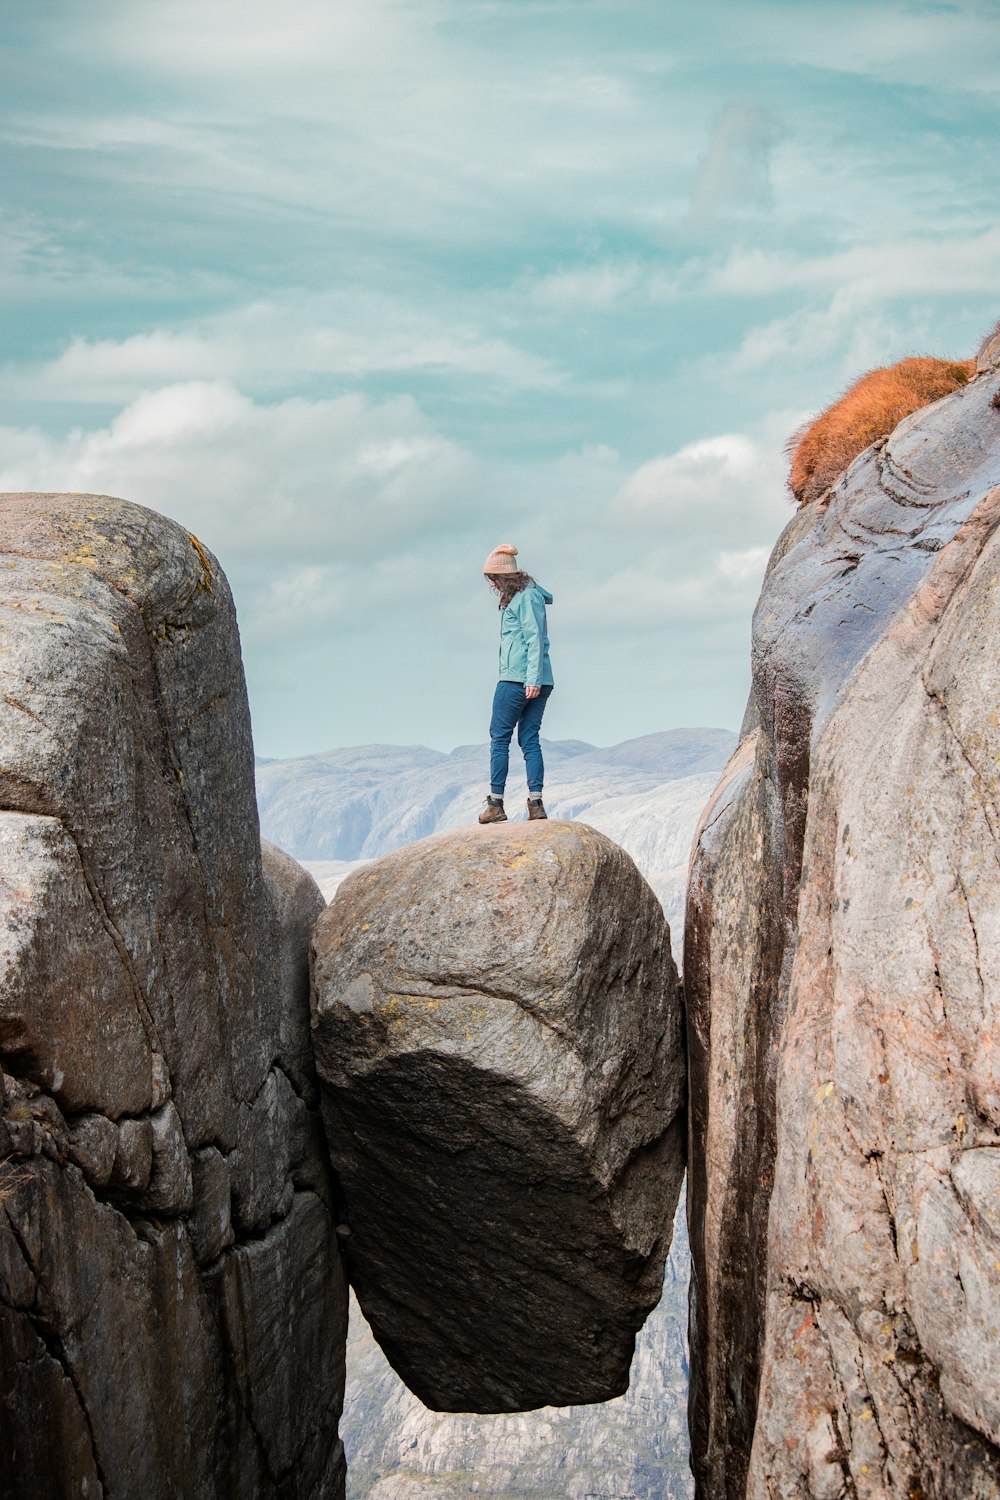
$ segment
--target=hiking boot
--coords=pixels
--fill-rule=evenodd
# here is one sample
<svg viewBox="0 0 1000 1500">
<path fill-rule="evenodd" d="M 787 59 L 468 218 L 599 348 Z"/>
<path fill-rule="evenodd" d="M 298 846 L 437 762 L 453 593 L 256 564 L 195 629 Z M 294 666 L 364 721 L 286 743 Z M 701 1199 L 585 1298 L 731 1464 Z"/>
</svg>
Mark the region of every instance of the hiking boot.
<svg viewBox="0 0 1000 1500">
<path fill-rule="evenodd" d="M 547 814 L 544 808 L 541 796 L 535 797 L 529 797 L 527 804 L 529 820 L 547 819 Z"/>
<path fill-rule="evenodd" d="M 479 815 L 478 823 L 483 824 L 499 823 L 507 820 L 502 797 L 495 797 L 489 794 L 484 809 Z"/>
</svg>

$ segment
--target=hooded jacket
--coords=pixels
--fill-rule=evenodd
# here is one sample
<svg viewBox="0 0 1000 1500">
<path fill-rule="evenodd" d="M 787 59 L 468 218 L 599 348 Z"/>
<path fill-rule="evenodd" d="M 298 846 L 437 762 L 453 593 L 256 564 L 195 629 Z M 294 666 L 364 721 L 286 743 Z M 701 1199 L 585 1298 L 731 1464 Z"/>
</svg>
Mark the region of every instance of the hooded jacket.
<svg viewBox="0 0 1000 1500">
<path fill-rule="evenodd" d="M 512 598 L 500 614 L 499 680 L 521 683 L 527 686 L 552 685 L 554 681 L 549 656 L 549 642 L 547 632 L 546 606 L 553 602 L 553 595 L 536 584 L 530 584 Z"/>
</svg>

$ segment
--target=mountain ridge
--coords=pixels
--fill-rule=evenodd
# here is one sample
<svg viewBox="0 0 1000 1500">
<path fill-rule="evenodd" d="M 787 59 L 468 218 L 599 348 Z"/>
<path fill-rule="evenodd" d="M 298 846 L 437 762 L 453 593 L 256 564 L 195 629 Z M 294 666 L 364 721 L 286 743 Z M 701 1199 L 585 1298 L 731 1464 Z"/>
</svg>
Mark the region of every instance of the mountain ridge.
<svg viewBox="0 0 1000 1500">
<path fill-rule="evenodd" d="M 423 746 L 378 745 L 339 748 L 306 756 L 256 763 L 257 794 L 263 835 L 307 865 L 329 900 L 340 880 L 355 867 L 429 835 L 472 822 L 484 798 L 489 746 L 473 744 L 442 753 Z M 579 741 L 543 741 L 549 775 L 546 803 L 550 816 L 585 821 L 617 842 L 636 858 L 678 936 L 687 858 L 698 816 L 737 740 L 730 730 L 707 727 L 656 732 L 601 748 Z M 512 759 L 514 792 L 509 790 L 507 805 L 512 819 L 525 816 L 519 756 Z"/>
</svg>

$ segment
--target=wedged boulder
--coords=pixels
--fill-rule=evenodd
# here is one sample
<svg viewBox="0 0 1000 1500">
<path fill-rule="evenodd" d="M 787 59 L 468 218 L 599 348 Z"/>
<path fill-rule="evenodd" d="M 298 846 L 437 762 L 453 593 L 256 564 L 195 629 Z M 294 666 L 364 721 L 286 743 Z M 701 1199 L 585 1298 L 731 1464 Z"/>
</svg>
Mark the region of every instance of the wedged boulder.
<svg viewBox="0 0 1000 1500">
<path fill-rule="evenodd" d="M 855 462 L 828 500 L 797 514 L 775 548 L 754 620 L 753 689 L 742 741 L 705 816 L 693 858 L 687 912 L 685 977 L 691 1066 L 692 1442 L 699 1497 L 858 1496 L 870 1500 L 993 1498 L 1000 1467 L 1000 1223 L 996 1214 L 1000 1136 L 1000 910 L 997 877 L 1000 830 L 1000 591 L 1000 377 L 985 345 L 980 375 L 961 391 L 917 413 Z"/>
<path fill-rule="evenodd" d="M 685 1064 L 678 983 L 666 924 L 656 898 L 624 851 L 586 825 L 552 820 L 442 833 L 390 855 L 346 880 L 316 926 L 313 939 L 313 1034 L 329 1147 L 347 1198 L 349 1272 L 366 1316 L 394 1368 L 425 1404 L 437 1410 L 494 1412 L 607 1400 L 626 1389 L 635 1333 L 659 1297 L 684 1163 Z"/>
<path fill-rule="evenodd" d="M 179 525 L 127 501 L 87 495 L 0 495 L 0 1203 L 0 1491 L 7 1500 L 133 1499 L 264 1500 L 338 1500 L 345 1469 L 336 1429 L 343 1391 L 347 1285 L 334 1231 L 334 1197 L 308 1046 L 308 932 L 324 902 L 312 879 L 278 850 L 260 851 L 250 727 L 232 596 L 217 561 Z"/>
</svg>

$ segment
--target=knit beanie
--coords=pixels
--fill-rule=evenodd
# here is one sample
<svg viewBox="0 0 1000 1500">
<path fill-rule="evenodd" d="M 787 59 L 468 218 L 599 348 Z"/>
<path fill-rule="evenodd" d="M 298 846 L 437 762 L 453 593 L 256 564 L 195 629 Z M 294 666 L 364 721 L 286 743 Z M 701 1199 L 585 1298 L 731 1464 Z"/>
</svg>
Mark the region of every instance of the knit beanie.
<svg viewBox="0 0 1000 1500">
<path fill-rule="evenodd" d="M 501 544 L 492 551 L 486 559 L 482 569 L 483 573 L 488 575 L 493 574 L 515 573 L 520 572 L 516 559 L 518 549 L 513 544 Z"/>
</svg>

